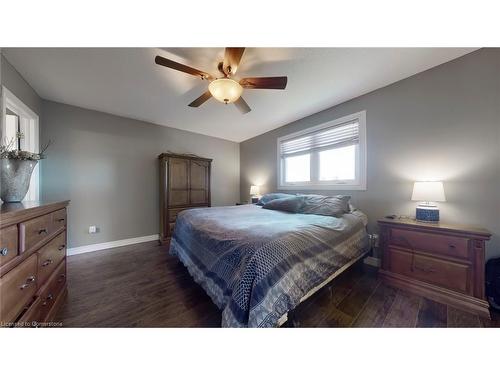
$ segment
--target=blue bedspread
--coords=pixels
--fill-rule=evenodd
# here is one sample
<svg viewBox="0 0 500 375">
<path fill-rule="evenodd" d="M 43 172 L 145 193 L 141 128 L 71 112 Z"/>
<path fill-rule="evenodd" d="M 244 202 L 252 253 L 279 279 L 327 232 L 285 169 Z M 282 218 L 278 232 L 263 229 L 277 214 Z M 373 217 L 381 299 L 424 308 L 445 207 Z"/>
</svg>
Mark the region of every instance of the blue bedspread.
<svg viewBox="0 0 500 375">
<path fill-rule="evenodd" d="M 178 257 L 188 269 L 195 281 L 201 285 L 214 302 L 222 311 L 222 327 L 275 327 L 282 316 L 295 307 L 309 291 L 320 284 L 344 265 L 363 254 L 367 249 L 366 216 L 358 210 L 339 218 L 328 216 L 297 214 L 263 209 L 255 205 L 191 209 L 183 211 L 178 215 L 169 253 Z"/>
</svg>

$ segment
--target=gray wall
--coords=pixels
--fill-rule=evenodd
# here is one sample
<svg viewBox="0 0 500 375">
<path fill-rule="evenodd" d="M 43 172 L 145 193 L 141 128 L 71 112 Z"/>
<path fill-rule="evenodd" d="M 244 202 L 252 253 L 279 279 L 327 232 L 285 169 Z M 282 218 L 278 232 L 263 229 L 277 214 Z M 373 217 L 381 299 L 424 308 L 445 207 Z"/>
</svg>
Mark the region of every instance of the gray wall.
<svg viewBox="0 0 500 375">
<path fill-rule="evenodd" d="M 1 71 L 0 75 L 1 79 L 1 84 L 6 87 L 26 105 L 41 117 L 42 112 L 42 100 L 33 89 L 7 60 L 4 56 L 0 54 L 1 64 Z"/>
<path fill-rule="evenodd" d="M 48 158 L 42 161 L 42 200 L 71 200 L 68 217 L 70 247 L 156 234 L 159 228 L 159 198 L 158 155 L 163 152 L 194 153 L 200 156 L 213 158 L 212 171 L 212 205 L 233 205 L 239 200 L 239 147 L 237 143 L 112 115 L 43 100 L 42 144 L 52 139 L 52 144 L 46 153 Z M 88 226 L 96 224 L 101 232 L 92 235 L 88 234 Z"/>
<path fill-rule="evenodd" d="M 367 110 L 367 139 L 368 155 L 367 190 L 350 192 L 317 192 L 325 194 L 348 193 L 352 195 L 354 204 L 370 216 L 369 231 L 376 231 L 376 219 L 392 213 L 414 216 L 415 203 L 410 200 L 414 180 L 443 179 L 447 201 L 440 204 L 442 221 L 469 224 L 486 228 L 493 233 L 493 238 L 487 246 L 487 257 L 500 256 L 500 49 L 483 49 L 373 92 L 307 117 L 241 143 L 240 148 L 241 200 L 247 200 L 250 184 L 262 185 L 263 192 L 275 191 L 277 186 L 276 141 L 278 137 L 362 110 Z"/>
</svg>

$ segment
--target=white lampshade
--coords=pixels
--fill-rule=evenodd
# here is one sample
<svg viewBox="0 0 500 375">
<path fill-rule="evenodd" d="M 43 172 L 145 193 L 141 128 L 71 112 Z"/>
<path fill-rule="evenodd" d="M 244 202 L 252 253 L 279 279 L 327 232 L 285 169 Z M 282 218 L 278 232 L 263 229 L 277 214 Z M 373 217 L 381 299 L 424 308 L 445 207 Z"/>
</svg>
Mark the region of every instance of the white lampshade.
<svg viewBox="0 0 500 375">
<path fill-rule="evenodd" d="M 259 186 L 253 185 L 250 188 L 250 195 L 255 196 L 256 196 L 260 194 L 260 190 Z"/>
<path fill-rule="evenodd" d="M 445 196 L 444 190 L 442 182 L 429 182 L 415 182 L 414 185 L 412 197 L 411 199 L 414 201 L 435 202 L 442 202 L 446 201 Z"/>
<path fill-rule="evenodd" d="M 241 85 L 237 82 L 231 79 L 227 78 L 220 78 L 213 81 L 209 84 L 208 88 L 213 97 L 217 100 L 223 103 L 232 103 L 239 99 L 242 93 L 243 89 Z"/>
</svg>

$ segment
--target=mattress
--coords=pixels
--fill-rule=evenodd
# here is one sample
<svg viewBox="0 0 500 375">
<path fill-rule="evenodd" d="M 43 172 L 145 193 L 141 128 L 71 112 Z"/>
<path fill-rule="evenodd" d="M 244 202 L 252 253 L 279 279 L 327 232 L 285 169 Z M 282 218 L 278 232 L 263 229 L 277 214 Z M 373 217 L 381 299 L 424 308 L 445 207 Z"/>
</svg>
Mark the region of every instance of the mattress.
<svg viewBox="0 0 500 375">
<path fill-rule="evenodd" d="M 197 283 L 201 285 L 214 302 L 222 311 L 222 327 L 275 327 L 282 323 L 286 314 L 312 293 L 368 251 L 368 237 L 366 231 L 366 216 L 358 209 L 339 218 L 318 215 L 290 213 L 265 209 L 255 205 L 191 209 L 180 212 L 170 246 L 170 253 L 180 259 Z"/>
</svg>

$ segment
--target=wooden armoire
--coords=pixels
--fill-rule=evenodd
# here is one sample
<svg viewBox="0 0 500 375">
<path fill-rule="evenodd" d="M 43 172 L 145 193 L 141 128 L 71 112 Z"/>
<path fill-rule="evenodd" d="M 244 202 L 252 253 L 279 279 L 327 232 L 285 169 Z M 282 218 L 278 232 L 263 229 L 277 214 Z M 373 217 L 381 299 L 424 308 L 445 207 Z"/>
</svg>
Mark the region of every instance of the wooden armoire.
<svg viewBox="0 0 500 375">
<path fill-rule="evenodd" d="M 211 207 L 210 189 L 211 159 L 188 155 L 168 153 L 159 154 L 160 166 L 160 241 L 163 245 L 169 240 L 172 235 L 175 225 L 175 221 L 178 213 L 183 210 L 196 207 Z"/>
</svg>

